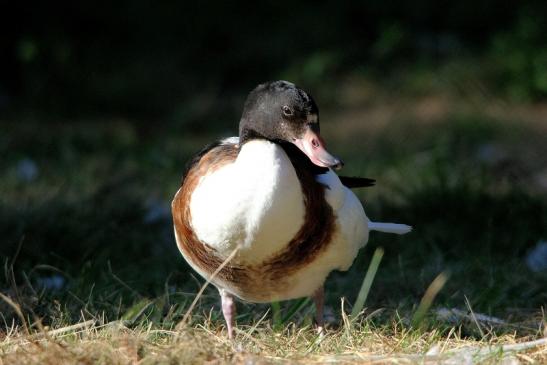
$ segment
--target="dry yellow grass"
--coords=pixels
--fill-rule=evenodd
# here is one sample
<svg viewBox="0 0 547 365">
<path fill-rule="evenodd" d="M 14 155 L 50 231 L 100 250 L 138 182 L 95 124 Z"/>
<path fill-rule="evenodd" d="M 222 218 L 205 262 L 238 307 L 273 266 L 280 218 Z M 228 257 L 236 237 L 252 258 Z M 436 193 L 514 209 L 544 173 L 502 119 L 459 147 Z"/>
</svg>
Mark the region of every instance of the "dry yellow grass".
<svg viewBox="0 0 547 365">
<path fill-rule="evenodd" d="M 29 337 L 20 327 L 2 335 L 3 339 L 0 343 L 0 365 L 7 364 L 132 364 L 241 363 L 252 364 L 275 363 L 442 363 L 450 364 L 471 363 L 499 363 L 503 361 L 514 361 L 511 363 L 545 363 L 547 359 L 547 338 L 518 337 L 514 335 L 490 336 L 482 340 L 464 339 L 455 327 L 444 334 L 437 330 L 424 331 L 411 329 L 395 321 L 389 326 L 377 327 L 367 321 L 355 324 L 350 323 L 348 318 L 344 316 L 344 325 L 335 330 L 330 330 L 325 336 L 319 337 L 312 328 L 288 325 L 281 331 L 273 331 L 267 322 L 258 322 L 252 326 L 240 326 L 234 343 L 228 340 L 222 326 L 200 317 L 199 322 L 178 331 L 164 329 L 153 326 L 129 328 L 119 321 L 102 324 L 91 321 L 84 322 L 64 328 L 42 332 Z"/>
</svg>

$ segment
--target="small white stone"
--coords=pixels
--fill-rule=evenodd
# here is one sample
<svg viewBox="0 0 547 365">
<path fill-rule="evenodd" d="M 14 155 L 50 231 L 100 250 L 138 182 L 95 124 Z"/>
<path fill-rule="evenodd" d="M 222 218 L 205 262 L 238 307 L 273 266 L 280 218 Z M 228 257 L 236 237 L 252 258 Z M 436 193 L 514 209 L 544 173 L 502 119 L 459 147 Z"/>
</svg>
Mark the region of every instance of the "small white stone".
<svg viewBox="0 0 547 365">
<path fill-rule="evenodd" d="M 547 270 L 547 241 L 540 240 L 534 248 L 527 253 L 525 260 L 527 265 L 529 269 L 535 272 L 539 272 L 542 271 Z"/>
<path fill-rule="evenodd" d="M 37 164 L 33 160 L 29 158 L 24 158 L 17 163 L 16 170 L 17 177 L 24 182 L 31 182 L 35 180 L 38 176 L 39 172 Z"/>
</svg>

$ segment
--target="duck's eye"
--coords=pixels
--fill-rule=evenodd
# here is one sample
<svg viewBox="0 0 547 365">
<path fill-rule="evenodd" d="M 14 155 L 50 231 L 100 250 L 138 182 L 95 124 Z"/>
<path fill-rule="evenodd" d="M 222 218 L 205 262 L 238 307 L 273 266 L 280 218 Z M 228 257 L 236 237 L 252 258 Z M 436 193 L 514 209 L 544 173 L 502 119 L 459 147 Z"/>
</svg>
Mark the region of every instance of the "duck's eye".
<svg viewBox="0 0 547 365">
<path fill-rule="evenodd" d="M 288 106 L 287 107 L 286 105 L 282 107 L 283 114 L 286 116 L 292 116 L 293 114 L 293 113 L 292 109 Z"/>
</svg>

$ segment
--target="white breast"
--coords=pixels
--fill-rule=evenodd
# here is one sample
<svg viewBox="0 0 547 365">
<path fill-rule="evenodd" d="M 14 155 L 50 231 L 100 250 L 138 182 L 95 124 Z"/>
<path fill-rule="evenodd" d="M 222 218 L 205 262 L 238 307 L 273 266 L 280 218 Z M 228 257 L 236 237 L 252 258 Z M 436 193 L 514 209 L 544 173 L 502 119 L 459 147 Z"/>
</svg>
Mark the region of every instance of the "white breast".
<svg viewBox="0 0 547 365">
<path fill-rule="evenodd" d="M 279 251 L 294 237 L 302 225 L 304 217 L 304 206 L 301 187 L 291 162 L 281 147 L 268 141 L 259 140 L 249 142 L 244 145 L 235 161 L 202 178 L 192 195 L 190 205 L 193 229 L 200 240 L 213 247 L 223 255 L 228 255 L 236 246 L 240 247 L 239 262 L 257 263 Z"/>
</svg>

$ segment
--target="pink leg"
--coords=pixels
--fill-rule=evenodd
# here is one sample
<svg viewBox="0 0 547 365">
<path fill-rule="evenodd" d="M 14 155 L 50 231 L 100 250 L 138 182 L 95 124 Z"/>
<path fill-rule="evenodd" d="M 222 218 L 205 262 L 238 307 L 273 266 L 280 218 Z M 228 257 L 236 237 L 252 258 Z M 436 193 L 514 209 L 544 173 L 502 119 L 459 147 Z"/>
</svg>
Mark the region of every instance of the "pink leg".
<svg viewBox="0 0 547 365">
<path fill-rule="evenodd" d="M 315 304 L 316 309 L 315 318 L 317 328 L 317 332 L 321 334 L 324 332 L 324 315 L 323 311 L 324 303 L 324 287 L 322 286 L 316 290 L 313 295 L 313 299 Z"/>
<path fill-rule="evenodd" d="M 222 311 L 227 325 L 228 335 L 229 339 L 233 339 L 233 331 L 235 323 L 236 310 L 236 306 L 232 295 L 227 292 L 223 289 L 219 289 L 220 294 L 221 298 Z"/>
</svg>

